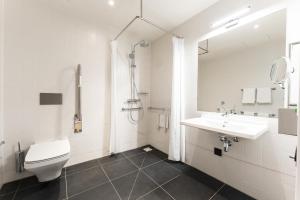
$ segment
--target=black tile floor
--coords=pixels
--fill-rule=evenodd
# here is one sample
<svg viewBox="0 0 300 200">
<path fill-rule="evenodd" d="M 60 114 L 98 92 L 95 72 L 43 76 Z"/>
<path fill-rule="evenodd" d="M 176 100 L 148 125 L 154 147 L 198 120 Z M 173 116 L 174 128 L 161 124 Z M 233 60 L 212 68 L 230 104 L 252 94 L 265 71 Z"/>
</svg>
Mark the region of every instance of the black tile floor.
<svg viewBox="0 0 300 200">
<path fill-rule="evenodd" d="M 100 200 L 175 200 L 252 200 L 254 199 L 194 168 L 182 163 L 175 163 L 167 160 L 167 155 L 155 149 L 147 153 L 142 150 L 142 148 L 132 150 L 118 154 L 113 157 L 105 157 L 65 168 L 60 178 L 56 180 L 46 183 L 39 183 L 35 177 L 31 177 L 17 181 L 5 184 L 0 191 L 0 200 Z"/>
</svg>

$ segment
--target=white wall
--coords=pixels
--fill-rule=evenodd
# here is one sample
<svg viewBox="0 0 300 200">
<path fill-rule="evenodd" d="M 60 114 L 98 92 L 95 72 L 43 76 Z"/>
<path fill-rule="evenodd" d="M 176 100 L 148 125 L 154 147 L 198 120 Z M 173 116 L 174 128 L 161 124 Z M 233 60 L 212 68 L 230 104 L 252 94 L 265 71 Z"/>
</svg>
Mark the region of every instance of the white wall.
<svg viewBox="0 0 300 200">
<path fill-rule="evenodd" d="M 278 114 L 278 108 L 284 106 L 284 90 L 272 83 L 269 77 L 272 62 L 280 57 L 285 55 L 285 38 L 281 40 L 274 40 L 252 47 L 245 48 L 241 50 L 233 52 L 228 55 L 221 55 L 208 60 L 203 60 L 199 55 L 198 80 L 198 110 L 216 112 L 219 107 L 220 109 L 220 102 L 224 100 L 226 109 L 230 110 L 234 108 L 237 112 L 242 111 L 251 113 L 256 112 L 263 116 L 268 116 L 268 114 Z M 272 103 L 268 104 L 259 104 L 257 103 L 252 105 L 242 104 L 242 88 L 265 88 L 263 87 L 276 88 L 272 93 Z"/>
<path fill-rule="evenodd" d="M 4 7 L 4 0 L 0 0 L 0 141 L 4 140 L 3 139 L 3 74 L 4 50 Z M 0 145 L 0 189 L 3 183 L 4 179 L 3 156 L 3 146 Z"/>
<path fill-rule="evenodd" d="M 285 199 L 289 200 L 294 199 L 295 173 L 296 169 L 293 161 L 288 158 L 289 155 L 293 155 L 296 145 L 296 138 L 291 136 L 277 135 L 277 120 L 272 118 L 269 122 L 271 130 L 258 140 L 254 141 L 243 140 L 239 143 L 234 145 L 228 154 L 220 158 L 213 155 L 212 151 L 214 146 L 220 146 L 217 135 L 203 131 L 187 128 L 186 133 L 186 145 L 187 151 L 186 155 L 187 163 L 258 199 L 269 200 L 281 200 Z M 185 91 L 184 105 L 186 118 L 196 117 L 200 114 L 197 110 L 197 72 L 198 68 L 197 47 L 197 43 L 199 38 L 210 31 L 210 25 L 215 21 L 230 14 L 233 10 L 237 10 L 248 5 L 249 1 L 228 0 L 219 2 L 177 28 L 175 32 L 185 37 L 185 56 L 186 61 L 184 73 L 185 79 L 184 83 Z M 152 62 L 167 63 L 171 59 L 170 53 L 163 50 L 170 46 L 170 37 L 166 36 L 153 43 L 153 47 L 160 51 L 153 55 Z M 170 97 L 156 97 L 157 93 L 163 96 L 163 92 L 159 93 L 161 85 L 168 84 L 167 81 L 170 80 L 171 71 L 168 72 L 169 76 L 165 75 L 154 84 L 151 88 L 151 92 L 155 90 L 155 94 L 151 94 L 151 100 L 157 98 L 157 104 L 164 104 L 163 99 L 169 99 Z M 274 4 L 283 1 L 253 0 L 251 12 L 270 7 Z M 163 137 L 162 133 L 155 132 L 152 130 L 150 134 L 161 138 L 161 142 L 151 144 L 158 147 L 164 144 L 163 150 L 167 150 L 168 141 L 168 137 Z M 152 76 L 161 77 L 155 71 L 155 65 L 153 65 Z M 165 70 L 172 68 L 167 64 Z M 152 124 L 156 123 L 155 119 Z M 164 95 L 171 95 L 167 93 Z M 155 142 L 155 140 L 150 141 Z"/>
<path fill-rule="evenodd" d="M 7 0 L 5 10 L 5 23 L 4 76 L 4 130 L 6 143 L 5 148 L 5 182 L 29 175 L 25 173 L 21 175 L 15 174 L 15 161 L 14 153 L 16 149 L 17 141 L 21 142 L 23 148 L 27 148 L 33 143 L 46 141 L 68 137 L 71 144 L 71 158 L 67 165 L 75 164 L 103 156 L 108 154 L 110 119 L 110 39 L 112 35 L 105 31 L 107 27 L 101 27 L 52 9 L 41 4 L 36 0 L 23 1 L 19 0 Z M 83 133 L 77 135 L 73 134 L 73 117 L 75 110 L 75 68 L 79 62 L 82 66 L 83 83 L 82 88 L 82 101 Z M 137 141 L 137 129 L 145 135 L 145 128 L 132 127 L 125 119 L 122 112 L 120 117 L 123 137 L 118 141 L 121 150 L 127 150 L 131 148 L 135 148 L 143 143 Z M 39 106 L 39 92 L 63 92 L 63 105 L 57 106 Z M 138 51 L 140 57 L 137 62 L 144 63 L 149 62 L 143 66 L 137 77 L 143 79 L 149 73 L 147 68 L 150 62 L 150 58 L 144 55 L 149 53 L 145 51 Z M 117 91 L 124 96 L 128 94 L 129 83 L 120 73 L 120 82 L 127 86 Z M 120 42 L 126 52 L 120 52 L 125 56 L 129 51 L 129 44 L 136 42 L 127 37 Z M 128 72 L 128 65 L 123 65 L 121 70 Z M 127 99 L 120 97 L 120 103 Z M 147 82 L 143 87 L 147 91 Z"/>
<path fill-rule="evenodd" d="M 94 26 L 86 24 L 78 19 L 74 19 L 43 7 L 34 1 L 9 0 L 6 5 L 5 48 L 4 79 L 4 130 L 6 143 L 5 148 L 5 182 L 16 178 L 14 162 L 14 151 L 19 140 L 24 148 L 35 142 L 40 142 L 67 137 L 70 138 L 72 153 L 70 164 L 98 157 L 107 153 L 109 122 L 107 116 L 109 106 L 107 98 L 109 82 L 108 78 L 109 54 L 108 40 L 102 31 Z M 75 94 L 75 68 L 79 62 L 82 66 L 83 84 L 82 97 L 83 134 L 73 135 L 73 122 Z M 63 106 L 39 106 L 39 92 L 63 92 Z"/>
<path fill-rule="evenodd" d="M 152 56 L 151 79 L 151 90 L 150 105 L 154 107 L 170 108 L 171 106 L 172 81 L 170 76 L 172 68 L 171 64 L 172 62 L 172 46 L 170 37 L 164 40 L 160 40 L 152 45 Z M 148 142 L 157 148 L 167 153 L 168 151 L 168 138 L 169 132 L 162 129 L 158 131 L 158 122 L 159 112 L 149 112 L 149 118 L 150 118 L 149 122 Z"/>
</svg>

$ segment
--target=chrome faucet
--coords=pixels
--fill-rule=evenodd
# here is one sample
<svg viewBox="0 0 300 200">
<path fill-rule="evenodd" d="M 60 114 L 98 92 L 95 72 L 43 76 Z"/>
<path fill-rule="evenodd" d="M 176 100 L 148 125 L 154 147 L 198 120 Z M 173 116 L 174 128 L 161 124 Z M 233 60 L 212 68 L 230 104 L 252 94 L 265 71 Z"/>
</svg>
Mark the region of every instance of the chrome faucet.
<svg viewBox="0 0 300 200">
<path fill-rule="evenodd" d="M 228 116 L 228 112 L 226 110 L 226 112 L 221 114 L 222 117 Z"/>
<path fill-rule="evenodd" d="M 222 117 L 226 116 L 230 114 L 236 114 L 235 104 L 232 109 L 228 110 L 226 109 L 225 105 L 225 101 L 221 101 L 220 104 L 221 105 L 220 108 L 216 109 L 219 111 L 217 112 L 222 112 L 221 116 L 224 116 Z"/>
<path fill-rule="evenodd" d="M 223 117 L 228 115 L 228 112 L 226 108 L 225 107 L 225 101 L 221 101 L 220 104 L 221 105 L 221 109 L 220 110 L 222 109 L 221 113 L 222 112 L 221 116 L 223 116 Z"/>
</svg>

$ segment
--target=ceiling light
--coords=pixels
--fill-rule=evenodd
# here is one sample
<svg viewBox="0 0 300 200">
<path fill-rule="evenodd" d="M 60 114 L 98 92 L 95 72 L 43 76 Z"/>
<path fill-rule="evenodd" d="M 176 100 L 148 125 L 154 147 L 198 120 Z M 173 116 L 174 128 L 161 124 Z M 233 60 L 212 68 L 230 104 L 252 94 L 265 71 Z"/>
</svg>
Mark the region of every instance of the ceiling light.
<svg viewBox="0 0 300 200">
<path fill-rule="evenodd" d="M 203 41 L 222 34 L 235 29 L 244 25 L 251 23 L 255 21 L 271 14 L 278 11 L 286 8 L 286 4 L 282 3 L 278 4 L 277 4 L 269 8 L 261 10 L 236 20 L 236 22 L 235 24 L 233 19 L 231 23 L 228 23 L 220 27 L 219 27 L 204 35 L 197 40 L 202 41 Z"/>
<path fill-rule="evenodd" d="M 115 5 L 115 1 L 113 0 L 108 0 L 108 5 L 113 7 Z"/>
<path fill-rule="evenodd" d="M 253 27 L 254 29 L 258 29 L 260 26 L 257 24 L 256 23 Z"/>
<path fill-rule="evenodd" d="M 231 23 L 232 21 L 236 21 L 241 17 L 250 11 L 251 7 L 252 6 L 249 6 L 235 13 L 220 20 L 219 20 L 212 24 L 212 28 L 214 28 L 224 25 L 228 23 Z"/>
</svg>

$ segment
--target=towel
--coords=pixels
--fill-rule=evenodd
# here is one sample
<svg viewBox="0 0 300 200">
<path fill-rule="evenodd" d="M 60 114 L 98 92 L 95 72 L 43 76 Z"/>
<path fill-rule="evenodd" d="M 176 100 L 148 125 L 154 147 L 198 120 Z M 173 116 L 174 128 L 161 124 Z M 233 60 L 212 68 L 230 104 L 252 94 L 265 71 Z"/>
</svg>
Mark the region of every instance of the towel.
<svg viewBox="0 0 300 200">
<path fill-rule="evenodd" d="M 169 116 L 170 115 L 166 114 L 165 127 L 167 129 L 169 129 Z"/>
<path fill-rule="evenodd" d="M 245 88 L 243 89 L 242 102 L 244 104 L 253 104 L 255 103 L 256 95 L 256 88 Z"/>
<path fill-rule="evenodd" d="M 271 88 L 267 88 L 268 87 L 264 88 L 257 88 L 257 95 L 256 99 L 257 103 L 262 104 L 271 104 L 272 102 L 271 96 L 272 96 Z"/>
<path fill-rule="evenodd" d="M 159 123 L 158 121 L 159 125 L 158 123 L 158 128 L 165 128 L 166 124 L 166 122 L 165 115 L 163 114 L 159 114 Z"/>
</svg>

